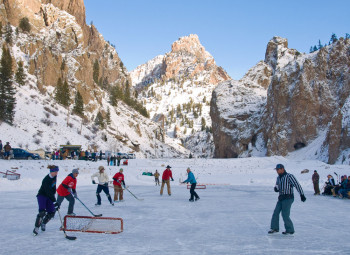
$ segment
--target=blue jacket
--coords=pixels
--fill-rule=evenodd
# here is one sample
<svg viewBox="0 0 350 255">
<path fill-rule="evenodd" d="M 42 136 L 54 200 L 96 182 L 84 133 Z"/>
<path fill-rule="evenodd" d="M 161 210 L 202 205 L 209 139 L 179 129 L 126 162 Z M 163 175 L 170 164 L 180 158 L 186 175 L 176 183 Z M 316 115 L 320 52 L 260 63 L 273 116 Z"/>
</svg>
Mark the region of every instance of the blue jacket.
<svg viewBox="0 0 350 255">
<path fill-rule="evenodd" d="M 190 182 L 192 184 L 196 183 L 196 180 L 193 173 L 190 171 L 188 174 L 188 178 L 183 182 Z"/>
</svg>

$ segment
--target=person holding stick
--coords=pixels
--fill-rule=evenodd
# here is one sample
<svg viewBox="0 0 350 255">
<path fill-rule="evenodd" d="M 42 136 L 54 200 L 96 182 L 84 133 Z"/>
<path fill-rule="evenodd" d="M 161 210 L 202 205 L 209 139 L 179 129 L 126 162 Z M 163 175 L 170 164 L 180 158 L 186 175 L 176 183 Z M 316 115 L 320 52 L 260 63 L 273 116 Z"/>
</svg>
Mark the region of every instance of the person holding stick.
<svg viewBox="0 0 350 255">
<path fill-rule="evenodd" d="M 94 179 L 96 176 L 98 180 L 96 193 L 97 199 L 97 203 L 94 205 L 99 206 L 101 205 L 101 198 L 100 194 L 103 190 L 106 195 L 111 205 L 114 206 L 114 204 L 112 201 L 109 191 L 108 184 L 109 178 L 107 174 L 105 173 L 105 169 L 103 166 L 99 166 L 99 169 L 98 167 L 99 172 L 97 172 L 91 176 L 92 182 L 93 184 L 97 184 L 96 183 Z"/>
<path fill-rule="evenodd" d="M 200 199 L 198 195 L 195 191 L 195 188 L 197 183 L 193 173 L 192 173 L 190 168 L 187 168 L 187 170 L 188 178 L 184 181 L 181 183 L 188 183 L 188 181 L 191 185 L 190 192 L 191 196 L 189 200 L 191 202 L 192 202 L 196 201 Z M 194 199 L 195 196 L 195 201 Z"/>
</svg>

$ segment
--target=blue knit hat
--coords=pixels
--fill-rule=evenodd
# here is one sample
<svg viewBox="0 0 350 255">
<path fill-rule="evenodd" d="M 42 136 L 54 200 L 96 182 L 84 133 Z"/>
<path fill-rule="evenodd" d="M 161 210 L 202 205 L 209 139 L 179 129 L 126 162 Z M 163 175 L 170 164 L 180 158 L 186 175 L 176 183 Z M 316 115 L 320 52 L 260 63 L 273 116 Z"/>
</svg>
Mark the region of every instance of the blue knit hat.
<svg viewBox="0 0 350 255">
<path fill-rule="evenodd" d="M 54 166 L 54 168 L 52 168 L 51 167 L 50 172 L 58 172 L 59 171 L 59 167 L 58 166 Z"/>
</svg>

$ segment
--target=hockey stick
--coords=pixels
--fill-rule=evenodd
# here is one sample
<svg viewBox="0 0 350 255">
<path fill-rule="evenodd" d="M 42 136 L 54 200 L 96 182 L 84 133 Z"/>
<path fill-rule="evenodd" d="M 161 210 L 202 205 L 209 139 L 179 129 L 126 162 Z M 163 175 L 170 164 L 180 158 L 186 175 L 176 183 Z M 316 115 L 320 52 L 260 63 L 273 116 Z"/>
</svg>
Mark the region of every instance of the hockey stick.
<svg viewBox="0 0 350 255">
<path fill-rule="evenodd" d="M 125 186 L 125 190 L 127 190 L 131 195 L 137 199 L 137 200 L 141 201 L 145 200 L 142 198 L 138 198 L 126 187 Z"/>
<path fill-rule="evenodd" d="M 76 198 L 89 212 L 95 217 L 100 217 L 103 215 L 101 214 L 97 214 L 97 215 L 92 213 L 92 211 L 87 207 L 86 206 L 77 196 Z"/>
<path fill-rule="evenodd" d="M 334 173 L 337 177 L 337 183 L 339 183 L 339 177 L 337 173 L 335 171 Z"/>
<path fill-rule="evenodd" d="M 77 237 L 72 236 L 68 236 L 65 231 L 63 224 L 63 223 L 59 209 L 57 209 L 61 223 L 61 227 L 64 233 L 66 239 L 71 240 L 76 240 Z"/>
</svg>

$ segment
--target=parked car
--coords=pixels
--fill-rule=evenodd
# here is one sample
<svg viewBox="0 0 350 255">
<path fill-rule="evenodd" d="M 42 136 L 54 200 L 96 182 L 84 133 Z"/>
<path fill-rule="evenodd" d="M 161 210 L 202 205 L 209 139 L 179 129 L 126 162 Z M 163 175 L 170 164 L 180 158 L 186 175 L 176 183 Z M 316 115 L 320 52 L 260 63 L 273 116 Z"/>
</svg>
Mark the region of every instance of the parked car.
<svg viewBox="0 0 350 255">
<path fill-rule="evenodd" d="M 127 154 L 125 153 L 121 153 L 119 152 L 116 154 L 118 158 L 119 155 L 121 159 L 128 159 L 129 158 Z"/>
<path fill-rule="evenodd" d="M 20 148 L 12 148 L 11 153 L 11 158 L 16 159 L 29 159 L 27 160 L 36 159 L 40 159 L 40 158 L 39 154 L 35 153 L 32 153 Z"/>
<path fill-rule="evenodd" d="M 133 153 L 129 153 L 127 154 L 129 159 L 136 159 L 136 155 Z"/>
</svg>

